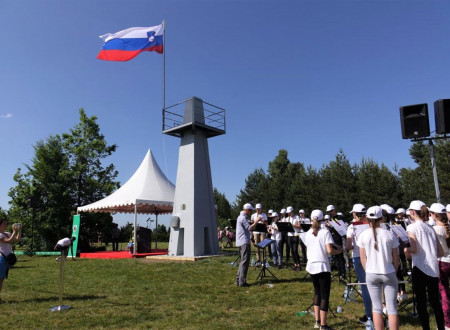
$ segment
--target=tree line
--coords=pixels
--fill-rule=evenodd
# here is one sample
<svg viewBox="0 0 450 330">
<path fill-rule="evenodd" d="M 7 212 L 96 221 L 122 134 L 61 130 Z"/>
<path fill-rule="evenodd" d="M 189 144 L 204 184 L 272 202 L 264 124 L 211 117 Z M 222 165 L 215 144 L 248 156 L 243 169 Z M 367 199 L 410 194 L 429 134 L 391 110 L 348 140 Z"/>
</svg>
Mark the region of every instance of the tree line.
<svg viewBox="0 0 450 330">
<path fill-rule="evenodd" d="M 255 169 L 246 179 L 244 188 L 240 190 L 235 202 L 231 206 L 230 218 L 235 218 L 245 202 L 261 203 L 266 211 L 270 208 L 278 212 L 282 209 L 290 205 L 296 208 L 303 208 L 308 214 L 314 209 L 325 209 L 328 204 L 332 204 L 346 215 L 355 203 L 362 203 L 368 207 L 373 205 L 388 204 L 395 208 L 408 206 L 411 201 L 417 199 L 424 201 L 427 205 L 436 202 L 436 196 L 431 164 L 429 147 L 422 142 L 414 142 L 409 151 L 412 158 L 417 165 L 415 168 L 400 168 L 396 166 L 392 169 L 371 159 L 362 159 L 359 164 L 350 164 L 342 148 L 329 163 L 317 169 L 299 162 L 291 162 L 288 157 L 288 151 L 283 149 L 279 151 L 277 156 L 269 162 L 267 170 L 260 168 Z M 435 144 L 435 155 L 442 202 L 450 202 L 450 144 L 448 140 L 438 140 Z"/>
</svg>

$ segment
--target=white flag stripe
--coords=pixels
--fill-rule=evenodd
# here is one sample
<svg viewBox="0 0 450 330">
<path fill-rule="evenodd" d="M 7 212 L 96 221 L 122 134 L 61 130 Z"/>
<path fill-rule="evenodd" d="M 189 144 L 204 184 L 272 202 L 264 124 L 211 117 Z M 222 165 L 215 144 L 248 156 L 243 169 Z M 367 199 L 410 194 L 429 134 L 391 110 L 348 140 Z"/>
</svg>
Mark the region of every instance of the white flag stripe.
<svg viewBox="0 0 450 330">
<path fill-rule="evenodd" d="M 108 33 L 101 36 L 98 36 L 106 42 L 113 39 L 120 38 L 147 38 L 147 33 L 151 31 L 155 31 L 155 35 L 163 35 L 163 26 L 161 23 L 161 25 L 150 27 L 134 27 L 130 28 L 114 33 Z"/>
</svg>

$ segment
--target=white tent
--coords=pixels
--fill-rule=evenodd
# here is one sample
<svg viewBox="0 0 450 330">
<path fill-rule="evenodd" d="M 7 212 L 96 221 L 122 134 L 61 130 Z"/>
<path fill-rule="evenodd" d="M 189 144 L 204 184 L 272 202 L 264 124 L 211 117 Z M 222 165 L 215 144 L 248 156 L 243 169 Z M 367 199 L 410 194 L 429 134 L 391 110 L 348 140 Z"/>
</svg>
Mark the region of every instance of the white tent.
<svg viewBox="0 0 450 330">
<path fill-rule="evenodd" d="M 134 232 L 135 248 L 137 244 L 136 241 L 137 213 L 148 214 L 156 214 L 156 227 L 158 214 L 167 214 L 172 212 L 175 189 L 174 184 L 170 182 L 161 170 L 153 156 L 150 148 L 138 169 L 128 181 L 121 187 L 113 193 L 103 199 L 88 205 L 82 206 L 77 208 L 78 213 L 85 212 L 126 213 L 134 213 Z M 136 247 L 133 252 L 136 253 Z"/>
</svg>

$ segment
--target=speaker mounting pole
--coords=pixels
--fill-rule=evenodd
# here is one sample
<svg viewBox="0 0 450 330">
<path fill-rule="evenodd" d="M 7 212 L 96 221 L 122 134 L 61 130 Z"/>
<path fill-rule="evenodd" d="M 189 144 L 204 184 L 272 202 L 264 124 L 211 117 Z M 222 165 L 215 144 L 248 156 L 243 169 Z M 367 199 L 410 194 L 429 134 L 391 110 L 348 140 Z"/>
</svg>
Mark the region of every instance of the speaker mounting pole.
<svg viewBox="0 0 450 330">
<path fill-rule="evenodd" d="M 437 173 L 435 156 L 434 153 L 434 145 L 431 139 L 429 141 L 430 155 L 433 173 L 434 182 L 436 195 L 437 202 L 439 203 L 441 202 L 440 191 Z"/>
<path fill-rule="evenodd" d="M 449 138 L 444 134 L 444 136 L 439 136 L 431 138 L 422 138 L 414 139 L 410 140 L 413 142 L 424 141 L 428 141 L 429 143 L 430 152 L 430 156 L 433 174 L 434 183 L 435 187 L 436 197 L 437 202 L 439 203 L 441 202 L 440 189 L 438 179 L 436 164 L 436 161 L 434 151 L 434 147 L 433 140 L 445 139 Z"/>
</svg>

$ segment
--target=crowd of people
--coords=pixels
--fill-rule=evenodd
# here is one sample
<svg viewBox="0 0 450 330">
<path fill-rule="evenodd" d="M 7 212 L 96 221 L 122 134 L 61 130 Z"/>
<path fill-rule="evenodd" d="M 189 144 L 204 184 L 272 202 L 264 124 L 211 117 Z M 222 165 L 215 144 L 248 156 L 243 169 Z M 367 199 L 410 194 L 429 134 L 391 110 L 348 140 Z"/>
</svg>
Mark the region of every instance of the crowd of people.
<svg viewBox="0 0 450 330">
<path fill-rule="evenodd" d="M 261 204 L 256 204 L 256 209 L 249 203 L 244 205 L 236 224 L 236 246 L 240 247 L 241 259 L 236 279 L 236 286 L 249 286 L 246 278 L 251 256 L 251 246 L 255 247 L 256 267 L 262 264 L 259 243 L 269 237 L 271 241 L 270 258 L 278 269 L 289 265 L 289 260 L 292 255 L 293 271 L 302 270 L 302 263 L 311 277 L 314 289 L 313 303 L 316 322 L 314 328 L 328 329 L 327 318 L 331 285 L 331 267 L 334 266 L 338 272 L 340 280 L 347 281 L 346 274 L 350 266 L 354 268 L 361 290 L 365 314 L 358 321 L 378 329 L 384 329 L 383 313 L 387 316 L 390 329 L 399 329 L 399 321 L 397 307 L 400 302 L 408 299 L 405 284 L 405 276 L 411 277 L 412 289 L 416 297 L 417 312 L 423 329 L 429 329 L 428 302 L 433 310 L 438 329 L 450 329 L 450 291 L 449 286 L 450 264 L 450 230 L 448 220 L 450 216 L 450 205 L 435 203 L 428 207 L 422 202 L 417 200 L 411 202 L 408 209 L 400 208 L 396 210 L 387 204 L 367 208 L 362 204 L 355 204 L 350 212 L 353 221 L 346 223 L 342 213 L 336 211 L 334 205 L 328 205 L 325 212 L 313 209 L 309 219 L 302 208 L 297 216 L 291 206 L 278 212 L 271 210 L 264 214 Z M 290 223 L 287 228 L 280 223 Z M 349 251 L 354 251 L 351 259 Z"/>
<path fill-rule="evenodd" d="M 220 245 L 222 249 L 229 247 L 233 247 L 233 244 L 234 234 L 231 228 L 230 227 L 226 227 L 223 229 L 219 227 L 218 228 L 218 240 Z"/>
</svg>

